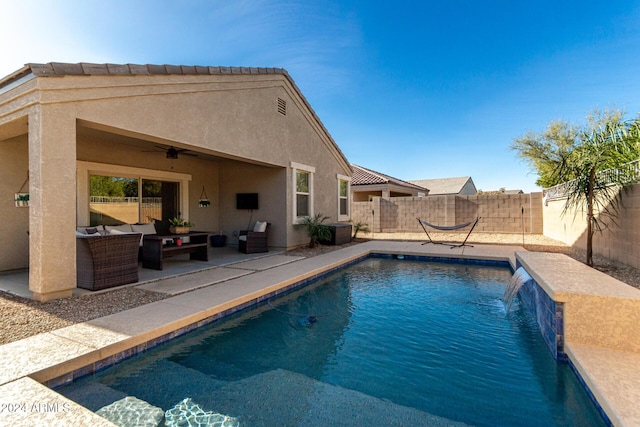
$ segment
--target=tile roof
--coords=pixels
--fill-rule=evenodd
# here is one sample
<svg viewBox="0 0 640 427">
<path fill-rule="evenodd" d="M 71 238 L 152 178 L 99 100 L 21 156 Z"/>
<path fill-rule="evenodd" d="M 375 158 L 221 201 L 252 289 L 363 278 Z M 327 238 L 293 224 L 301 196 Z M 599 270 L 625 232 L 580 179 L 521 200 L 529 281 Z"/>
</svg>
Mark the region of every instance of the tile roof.
<svg viewBox="0 0 640 427">
<path fill-rule="evenodd" d="M 428 191 L 428 188 L 402 180 L 353 164 L 351 165 L 353 173 L 351 184 L 352 186 L 363 185 L 392 184 L 423 191 Z"/>
<path fill-rule="evenodd" d="M 458 194 L 464 186 L 471 178 L 469 175 L 464 177 L 458 177 L 434 179 L 413 180 L 409 181 L 414 184 L 429 188 L 430 190 L 429 195 L 448 194 Z"/>
<path fill-rule="evenodd" d="M 39 77 L 50 76 L 79 75 L 149 75 L 153 74 L 172 75 L 209 75 L 232 74 L 276 74 L 289 75 L 283 68 L 254 67 L 197 66 L 141 64 L 106 64 L 84 63 L 61 63 L 53 62 L 45 64 L 37 64 L 33 63 L 27 64 L 33 74 Z"/>
</svg>

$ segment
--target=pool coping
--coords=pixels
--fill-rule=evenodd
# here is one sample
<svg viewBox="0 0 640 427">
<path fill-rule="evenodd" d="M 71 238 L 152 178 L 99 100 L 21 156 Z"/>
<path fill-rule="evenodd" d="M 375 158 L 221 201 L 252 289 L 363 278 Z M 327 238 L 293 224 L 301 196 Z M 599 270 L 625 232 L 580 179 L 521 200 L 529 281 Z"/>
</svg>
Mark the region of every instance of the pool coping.
<svg viewBox="0 0 640 427">
<path fill-rule="evenodd" d="M 81 419 L 92 420 L 89 424 L 112 425 L 86 409 L 66 399 L 47 387 L 60 385 L 86 374 L 92 370 L 96 371 L 171 338 L 182 334 L 281 292 L 375 253 L 381 254 L 453 259 L 483 260 L 508 262 L 513 271 L 516 265 L 515 253 L 525 250 L 518 246 L 480 245 L 452 249 L 435 245 L 422 245 L 418 242 L 371 241 L 245 275 L 156 302 L 101 318 L 59 329 L 0 346 L 0 360 L 6 368 L 0 375 L 0 405 L 25 403 L 0 413 L 0 425 L 3 417 L 10 419 L 12 425 L 68 425 Z M 594 377 L 587 363 L 581 363 L 585 349 L 568 346 L 567 353 L 575 359 L 579 371 L 589 386 L 598 390 L 603 389 L 598 385 L 607 378 Z M 606 403 L 603 407 L 615 425 L 634 425 L 635 420 L 614 401 Z M 33 410 L 33 405 L 50 401 L 49 411 Z M 640 381 L 632 385 L 640 395 Z"/>
</svg>

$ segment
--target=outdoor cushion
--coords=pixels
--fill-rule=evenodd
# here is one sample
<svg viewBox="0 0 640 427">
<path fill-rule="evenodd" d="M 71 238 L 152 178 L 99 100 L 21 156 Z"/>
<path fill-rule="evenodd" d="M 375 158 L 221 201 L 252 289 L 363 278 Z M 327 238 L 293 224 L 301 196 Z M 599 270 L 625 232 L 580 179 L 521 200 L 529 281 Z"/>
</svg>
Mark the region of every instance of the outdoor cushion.
<svg viewBox="0 0 640 427">
<path fill-rule="evenodd" d="M 113 230 L 123 231 L 121 232 L 127 232 L 131 233 L 133 231 L 130 224 L 123 224 L 115 226 L 107 225 L 104 226 L 106 231 L 107 231 L 110 235 Z"/>
<path fill-rule="evenodd" d="M 238 237 L 238 240 L 242 241 L 246 241 L 247 239 L 247 235 L 242 235 Z"/>
<path fill-rule="evenodd" d="M 111 235 L 115 235 L 132 234 L 138 234 L 140 233 L 135 233 L 131 231 L 123 231 L 119 229 L 113 229 L 109 231 L 110 236 Z"/>
<path fill-rule="evenodd" d="M 76 237 L 80 237 L 84 238 L 89 237 L 101 236 L 101 234 L 97 232 L 91 234 L 87 233 L 84 233 L 80 231 L 76 231 Z"/>
<path fill-rule="evenodd" d="M 136 232 L 140 232 L 146 235 L 153 235 L 157 234 L 155 227 L 153 223 L 148 223 L 146 224 L 132 224 L 131 227 L 132 231 Z"/>
<path fill-rule="evenodd" d="M 267 227 L 267 222 L 256 221 L 253 231 L 256 232 L 265 232 Z"/>
</svg>

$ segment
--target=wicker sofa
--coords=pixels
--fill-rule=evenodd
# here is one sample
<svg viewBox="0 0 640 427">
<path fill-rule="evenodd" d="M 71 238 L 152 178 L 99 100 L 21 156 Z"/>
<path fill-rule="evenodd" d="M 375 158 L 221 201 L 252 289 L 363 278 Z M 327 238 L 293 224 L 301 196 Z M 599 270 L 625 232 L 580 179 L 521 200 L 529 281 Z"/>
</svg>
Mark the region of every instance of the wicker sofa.
<svg viewBox="0 0 640 427">
<path fill-rule="evenodd" d="M 99 290 L 138 281 L 138 254 L 141 237 L 141 233 L 130 233 L 132 234 L 100 235 L 84 235 L 76 234 L 77 268 L 77 287 L 92 290 Z"/>
</svg>

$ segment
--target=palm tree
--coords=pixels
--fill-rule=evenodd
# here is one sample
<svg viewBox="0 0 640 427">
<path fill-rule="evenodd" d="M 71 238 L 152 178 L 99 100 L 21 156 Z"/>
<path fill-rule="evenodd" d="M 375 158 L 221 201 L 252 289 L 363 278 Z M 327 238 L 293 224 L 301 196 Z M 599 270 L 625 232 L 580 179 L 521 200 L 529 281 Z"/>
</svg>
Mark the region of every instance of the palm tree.
<svg viewBox="0 0 640 427">
<path fill-rule="evenodd" d="M 321 224 L 326 220 L 330 218 L 319 213 L 313 216 L 308 216 L 303 218 L 295 227 L 301 228 L 305 228 L 310 239 L 309 248 L 314 248 L 318 241 L 329 240 L 331 239 L 331 232 L 330 228 Z"/>
<path fill-rule="evenodd" d="M 605 117 L 598 123 L 593 123 L 589 129 L 581 131 L 579 135 L 579 142 L 571 153 L 570 172 L 576 178 L 566 183 L 567 200 L 562 214 L 572 210 L 577 211 L 586 208 L 587 224 L 587 233 L 586 264 L 593 267 L 593 236 L 596 230 L 601 232 L 606 228 L 608 223 L 615 223 L 620 199 L 618 196 L 621 188 L 639 180 L 634 168 L 624 167 L 625 164 L 640 158 L 640 121 L 626 122 L 617 117 Z"/>
</svg>

